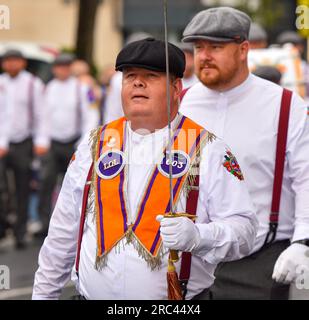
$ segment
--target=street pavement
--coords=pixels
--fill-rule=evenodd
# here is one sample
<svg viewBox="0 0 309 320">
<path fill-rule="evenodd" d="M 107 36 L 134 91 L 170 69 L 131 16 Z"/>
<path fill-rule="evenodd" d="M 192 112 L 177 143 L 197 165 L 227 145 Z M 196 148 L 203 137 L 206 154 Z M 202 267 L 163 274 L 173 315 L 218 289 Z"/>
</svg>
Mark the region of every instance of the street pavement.
<svg viewBox="0 0 309 320">
<path fill-rule="evenodd" d="M 34 274 L 38 267 L 38 256 L 42 241 L 40 240 L 34 239 L 29 236 L 27 240 L 28 244 L 26 249 L 20 250 L 16 250 L 14 247 L 14 241 L 12 235 L 8 235 L 6 239 L 0 241 L 0 266 L 6 265 L 10 271 L 10 290 L 0 290 L 0 300 L 29 300 L 31 299 Z M 70 299 L 70 297 L 77 294 L 73 283 L 69 282 L 62 294 L 61 299 Z"/>
</svg>

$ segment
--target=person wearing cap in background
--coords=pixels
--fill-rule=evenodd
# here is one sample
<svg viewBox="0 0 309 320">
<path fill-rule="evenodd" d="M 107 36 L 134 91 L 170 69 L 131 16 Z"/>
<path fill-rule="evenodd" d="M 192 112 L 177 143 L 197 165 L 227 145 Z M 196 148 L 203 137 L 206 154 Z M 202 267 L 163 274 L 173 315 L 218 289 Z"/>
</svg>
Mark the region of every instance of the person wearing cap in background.
<svg viewBox="0 0 309 320">
<path fill-rule="evenodd" d="M 192 44 L 188 43 L 181 43 L 177 46 L 184 52 L 186 60 L 186 65 L 183 78 L 182 81 L 183 85 L 183 89 L 189 88 L 193 85 L 198 82 L 198 78 L 196 76 L 194 72 L 194 53 Z"/>
<path fill-rule="evenodd" d="M 31 171 L 31 165 L 33 154 L 37 156 L 43 155 L 47 152 L 48 140 L 46 129 L 46 120 L 45 107 L 43 101 L 43 95 L 44 85 L 40 79 L 25 70 L 27 62 L 21 51 L 10 49 L 2 56 L 2 68 L 5 74 L 1 75 L 2 81 L 2 85 L 5 97 L 0 108 L 0 178 L 2 182 L 6 181 L 7 169 L 11 169 L 14 174 L 16 193 L 17 217 L 13 228 L 14 232 L 16 249 L 20 249 L 24 248 L 26 244 L 25 240 L 27 220 L 27 214 L 29 199 Z M 3 194 L 0 194 L 0 211 L 5 209 Z"/>
<path fill-rule="evenodd" d="M 122 106 L 121 97 L 122 76 L 122 72 L 116 72 L 112 77 L 110 81 L 110 86 L 105 102 L 103 106 L 102 118 L 103 120 L 102 124 L 106 124 L 123 116 L 124 114 Z M 152 36 L 151 34 L 144 32 L 138 31 L 140 32 L 134 32 L 129 35 L 126 40 L 124 45 L 127 45 L 133 42 L 145 39 Z"/>
<path fill-rule="evenodd" d="M 184 96 L 180 108 L 181 112 L 226 141 L 229 146 L 233 149 L 243 171 L 246 183 L 254 203 L 259 221 L 259 228 L 252 255 L 240 260 L 221 264 L 217 269 L 215 282 L 211 290 L 214 299 L 288 299 L 289 283 L 294 282 L 301 268 L 308 269 L 309 265 L 308 250 L 309 238 L 309 130 L 306 105 L 294 91 L 292 95 L 286 151 L 281 157 L 285 160 L 278 224 L 278 214 L 271 214 L 279 114 L 283 91 L 282 87 L 253 75 L 248 70 L 247 58 L 249 47 L 248 36 L 251 20 L 244 12 L 228 7 L 219 7 L 199 12 L 186 27 L 183 33 L 183 42 L 194 42 L 196 74 L 201 82 L 189 89 Z M 280 182 L 275 184 L 278 191 L 281 186 Z M 285 94 L 284 101 L 288 104 L 288 98 Z"/>
<path fill-rule="evenodd" d="M 307 61 L 303 59 L 303 55 L 305 50 L 304 40 L 297 32 L 289 30 L 286 30 L 279 34 L 276 40 L 277 43 L 282 46 L 288 43 L 292 44 L 297 50 L 301 59 L 301 69 L 300 73 L 301 73 L 304 80 L 305 89 L 305 93 L 304 93 L 306 101 L 309 101 L 309 65 Z"/>
<path fill-rule="evenodd" d="M 41 179 L 39 194 L 38 210 L 42 225 L 42 229 L 34 235 L 45 237 L 47 233 L 52 206 L 52 195 L 56 185 L 59 174 L 64 174 L 72 156 L 75 150 L 76 144 L 83 134 L 94 128 L 98 125 L 99 118 L 98 111 L 89 107 L 88 92 L 88 87 L 80 84 L 78 80 L 71 75 L 71 65 L 74 59 L 71 54 L 63 53 L 56 58 L 53 64 L 53 69 L 54 79 L 47 84 L 44 100 L 48 116 L 48 134 L 50 141 L 50 147 L 48 153 L 42 158 Z"/>
<path fill-rule="evenodd" d="M 170 196 L 166 146 L 168 138 L 168 128 L 166 80 L 165 45 L 162 41 L 149 38 L 126 45 L 117 56 L 116 70 L 123 73 L 122 88 L 122 99 L 125 116 L 93 131 L 81 143 L 66 174 L 60 195 L 50 223 L 49 233 L 40 252 L 38 270 L 35 276 L 33 299 L 57 299 L 73 268 L 73 279 L 83 299 L 167 299 L 166 273 L 168 261 L 168 249 L 192 253 L 191 275 L 187 287 L 186 299 L 192 299 L 213 283 L 213 273 L 217 263 L 223 260 L 242 257 L 251 250 L 257 227 L 257 221 L 237 162 L 230 151 L 222 141 L 178 112 L 179 99 L 182 88 L 181 80 L 185 67 L 184 53 L 176 46 L 169 44 L 170 94 L 173 161 L 172 179 L 175 211 L 183 213 L 179 218 L 168 218 L 162 215 L 169 212 Z M 199 191 L 195 224 L 186 215 L 186 197 L 199 168 Z M 178 261 L 175 268 L 181 267 Z"/>
<path fill-rule="evenodd" d="M 267 48 L 268 43 L 268 39 L 267 34 L 263 27 L 257 23 L 251 23 L 248 39 L 250 44 L 250 49 L 263 49 Z"/>
</svg>

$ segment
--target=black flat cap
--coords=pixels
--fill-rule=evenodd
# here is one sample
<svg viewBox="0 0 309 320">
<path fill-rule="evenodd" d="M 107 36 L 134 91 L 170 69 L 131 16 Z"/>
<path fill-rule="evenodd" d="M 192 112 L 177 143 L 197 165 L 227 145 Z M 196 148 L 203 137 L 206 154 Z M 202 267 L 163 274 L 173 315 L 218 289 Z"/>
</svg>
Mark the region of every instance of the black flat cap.
<svg viewBox="0 0 309 320">
<path fill-rule="evenodd" d="M 10 49 L 8 50 L 4 53 L 2 57 L 3 59 L 12 58 L 16 58 L 25 59 L 25 58 L 21 51 L 14 49 Z"/>
<path fill-rule="evenodd" d="M 117 56 L 116 63 L 115 67 L 116 71 L 121 71 L 127 67 L 135 67 L 147 69 L 160 72 L 166 72 L 165 45 L 163 41 L 152 38 L 149 38 L 133 42 L 124 47 Z M 185 56 L 183 52 L 177 47 L 169 42 L 168 46 L 169 58 L 169 72 L 177 77 L 182 78 L 185 67 Z"/>
<path fill-rule="evenodd" d="M 234 41 L 241 42 L 248 39 L 251 20 L 249 16 L 243 12 L 230 7 L 218 7 L 204 10 L 195 15 L 189 24 L 188 24 L 183 33 L 183 42 L 193 42 L 197 40 L 206 40 L 220 42 L 230 42 Z"/>
<path fill-rule="evenodd" d="M 53 65 L 68 65 L 72 64 L 75 59 L 74 55 L 67 53 L 60 53 L 55 59 Z"/>
</svg>

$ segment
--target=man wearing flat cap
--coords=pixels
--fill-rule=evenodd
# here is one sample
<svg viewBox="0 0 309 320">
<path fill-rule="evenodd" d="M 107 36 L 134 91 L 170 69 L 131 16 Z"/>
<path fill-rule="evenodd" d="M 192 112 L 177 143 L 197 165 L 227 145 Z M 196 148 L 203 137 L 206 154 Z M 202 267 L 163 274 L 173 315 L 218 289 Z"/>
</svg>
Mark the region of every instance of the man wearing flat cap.
<svg viewBox="0 0 309 320">
<path fill-rule="evenodd" d="M 17 218 L 13 227 L 15 239 L 16 248 L 20 249 L 24 248 L 26 244 L 25 239 L 30 188 L 31 168 L 33 152 L 36 156 L 40 156 L 46 153 L 47 149 L 46 116 L 43 101 L 43 93 L 44 87 L 42 81 L 25 70 L 27 62 L 22 52 L 11 48 L 2 55 L 2 68 L 4 72 L 1 76 L 3 100 L 0 106 L 0 196 L 0 211 L 6 210 L 5 209 L 3 192 L 7 190 L 6 181 L 7 170 L 13 170 L 16 189 Z M 0 233 L 4 226 L 0 224 Z M 6 214 L 0 212 L 0 216 Z"/>
<path fill-rule="evenodd" d="M 56 57 L 52 68 L 54 79 L 48 83 L 44 96 L 45 106 L 48 116 L 49 121 L 47 127 L 49 142 L 49 149 L 47 154 L 42 158 L 41 181 L 41 187 L 39 191 L 39 196 L 38 209 L 43 228 L 34 236 L 44 238 L 47 234 L 52 207 L 52 195 L 58 179 L 59 174 L 64 174 L 72 156 L 76 148 L 76 144 L 83 134 L 96 127 L 99 122 L 99 115 L 97 110 L 89 107 L 88 91 L 88 87 L 79 83 L 78 79 L 72 76 L 71 66 L 75 56 L 67 53 L 63 53 Z"/>
<path fill-rule="evenodd" d="M 248 36 L 250 25 L 250 18 L 244 13 L 233 8 L 219 7 L 199 12 L 186 27 L 183 33 L 183 42 L 193 42 L 195 50 L 195 71 L 201 82 L 191 87 L 185 94 L 180 108 L 181 112 L 225 140 L 233 149 L 243 171 L 245 180 L 255 206 L 259 221 L 259 229 L 251 256 L 236 261 L 223 263 L 217 268 L 215 284 L 211 290 L 214 299 L 288 299 L 289 283 L 296 281 L 297 276 L 309 268 L 308 248 L 309 240 L 309 131 L 307 108 L 303 100 L 294 92 L 290 92 L 275 84 L 250 74 L 247 59 L 249 47 Z"/>
<path fill-rule="evenodd" d="M 234 156 L 222 141 L 178 112 L 178 102 L 182 88 L 181 81 L 185 65 L 184 53 L 172 44 L 168 44 L 170 80 L 167 84 L 164 42 L 150 38 L 129 44 L 117 55 L 116 70 L 123 72 L 122 89 L 122 100 L 125 117 L 93 130 L 80 145 L 68 169 L 51 221 L 48 235 L 41 250 L 39 258 L 39 268 L 35 276 L 33 299 L 57 299 L 71 272 L 82 299 L 168 299 L 166 275 L 170 250 L 177 250 L 182 258 L 175 264 L 177 272 L 181 269 L 189 276 L 183 284 L 185 299 L 193 299 L 212 284 L 215 266 L 223 259 L 243 258 L 251 249 L 256 229 L 256 219 L 245 187 L 240 169 Z M 168 129 L 166 96 L 169 85 L 171 108 L 171 147 L 172 161 L 167 153 Z M 171 173 L 173 204 L 177 217 L 170 217 L 170 204 L 169 173 Z M 189 217 L 188 213 L 196 215 L 195 224 Z M 194 188 L 195 200 L 191 197 Z M 184 266 L 184 258 L 188 264 Z"/>
</svg>

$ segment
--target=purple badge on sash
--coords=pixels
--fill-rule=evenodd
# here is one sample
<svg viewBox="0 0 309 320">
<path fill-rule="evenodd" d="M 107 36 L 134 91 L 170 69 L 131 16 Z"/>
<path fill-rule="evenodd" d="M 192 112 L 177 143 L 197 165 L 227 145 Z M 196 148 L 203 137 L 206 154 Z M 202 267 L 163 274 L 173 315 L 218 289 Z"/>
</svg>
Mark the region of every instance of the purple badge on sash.
<svg viewBox="0 0 309 320">
<path fill-rule="evenodd" d="M 112 151 L 108 151 L 102 154 L 97 161 L 95 166 L 96 174 L 103 179 L 111 179 L 118 175 L 123 169 L 125 164 L 125 157 L 124 153 L 118 150 L 114 150 Z"/>
<path fill-rule="evenodd" d="M 187 173 L 188 170 L 190 165 L 190 158 L 185 152 L 178 150 L 173 150 L 172 153 L 171 161 L 172 165 L 172 176 L 173 178 L 177 178 L 182 176 Z M 162 160 L 160 164 L 158 164 L 158 169 L 163 176 L 169 177 L 169 163 L 170 161 L 168 152 L 167 151 L 164 155 Z"/>
</svg>

